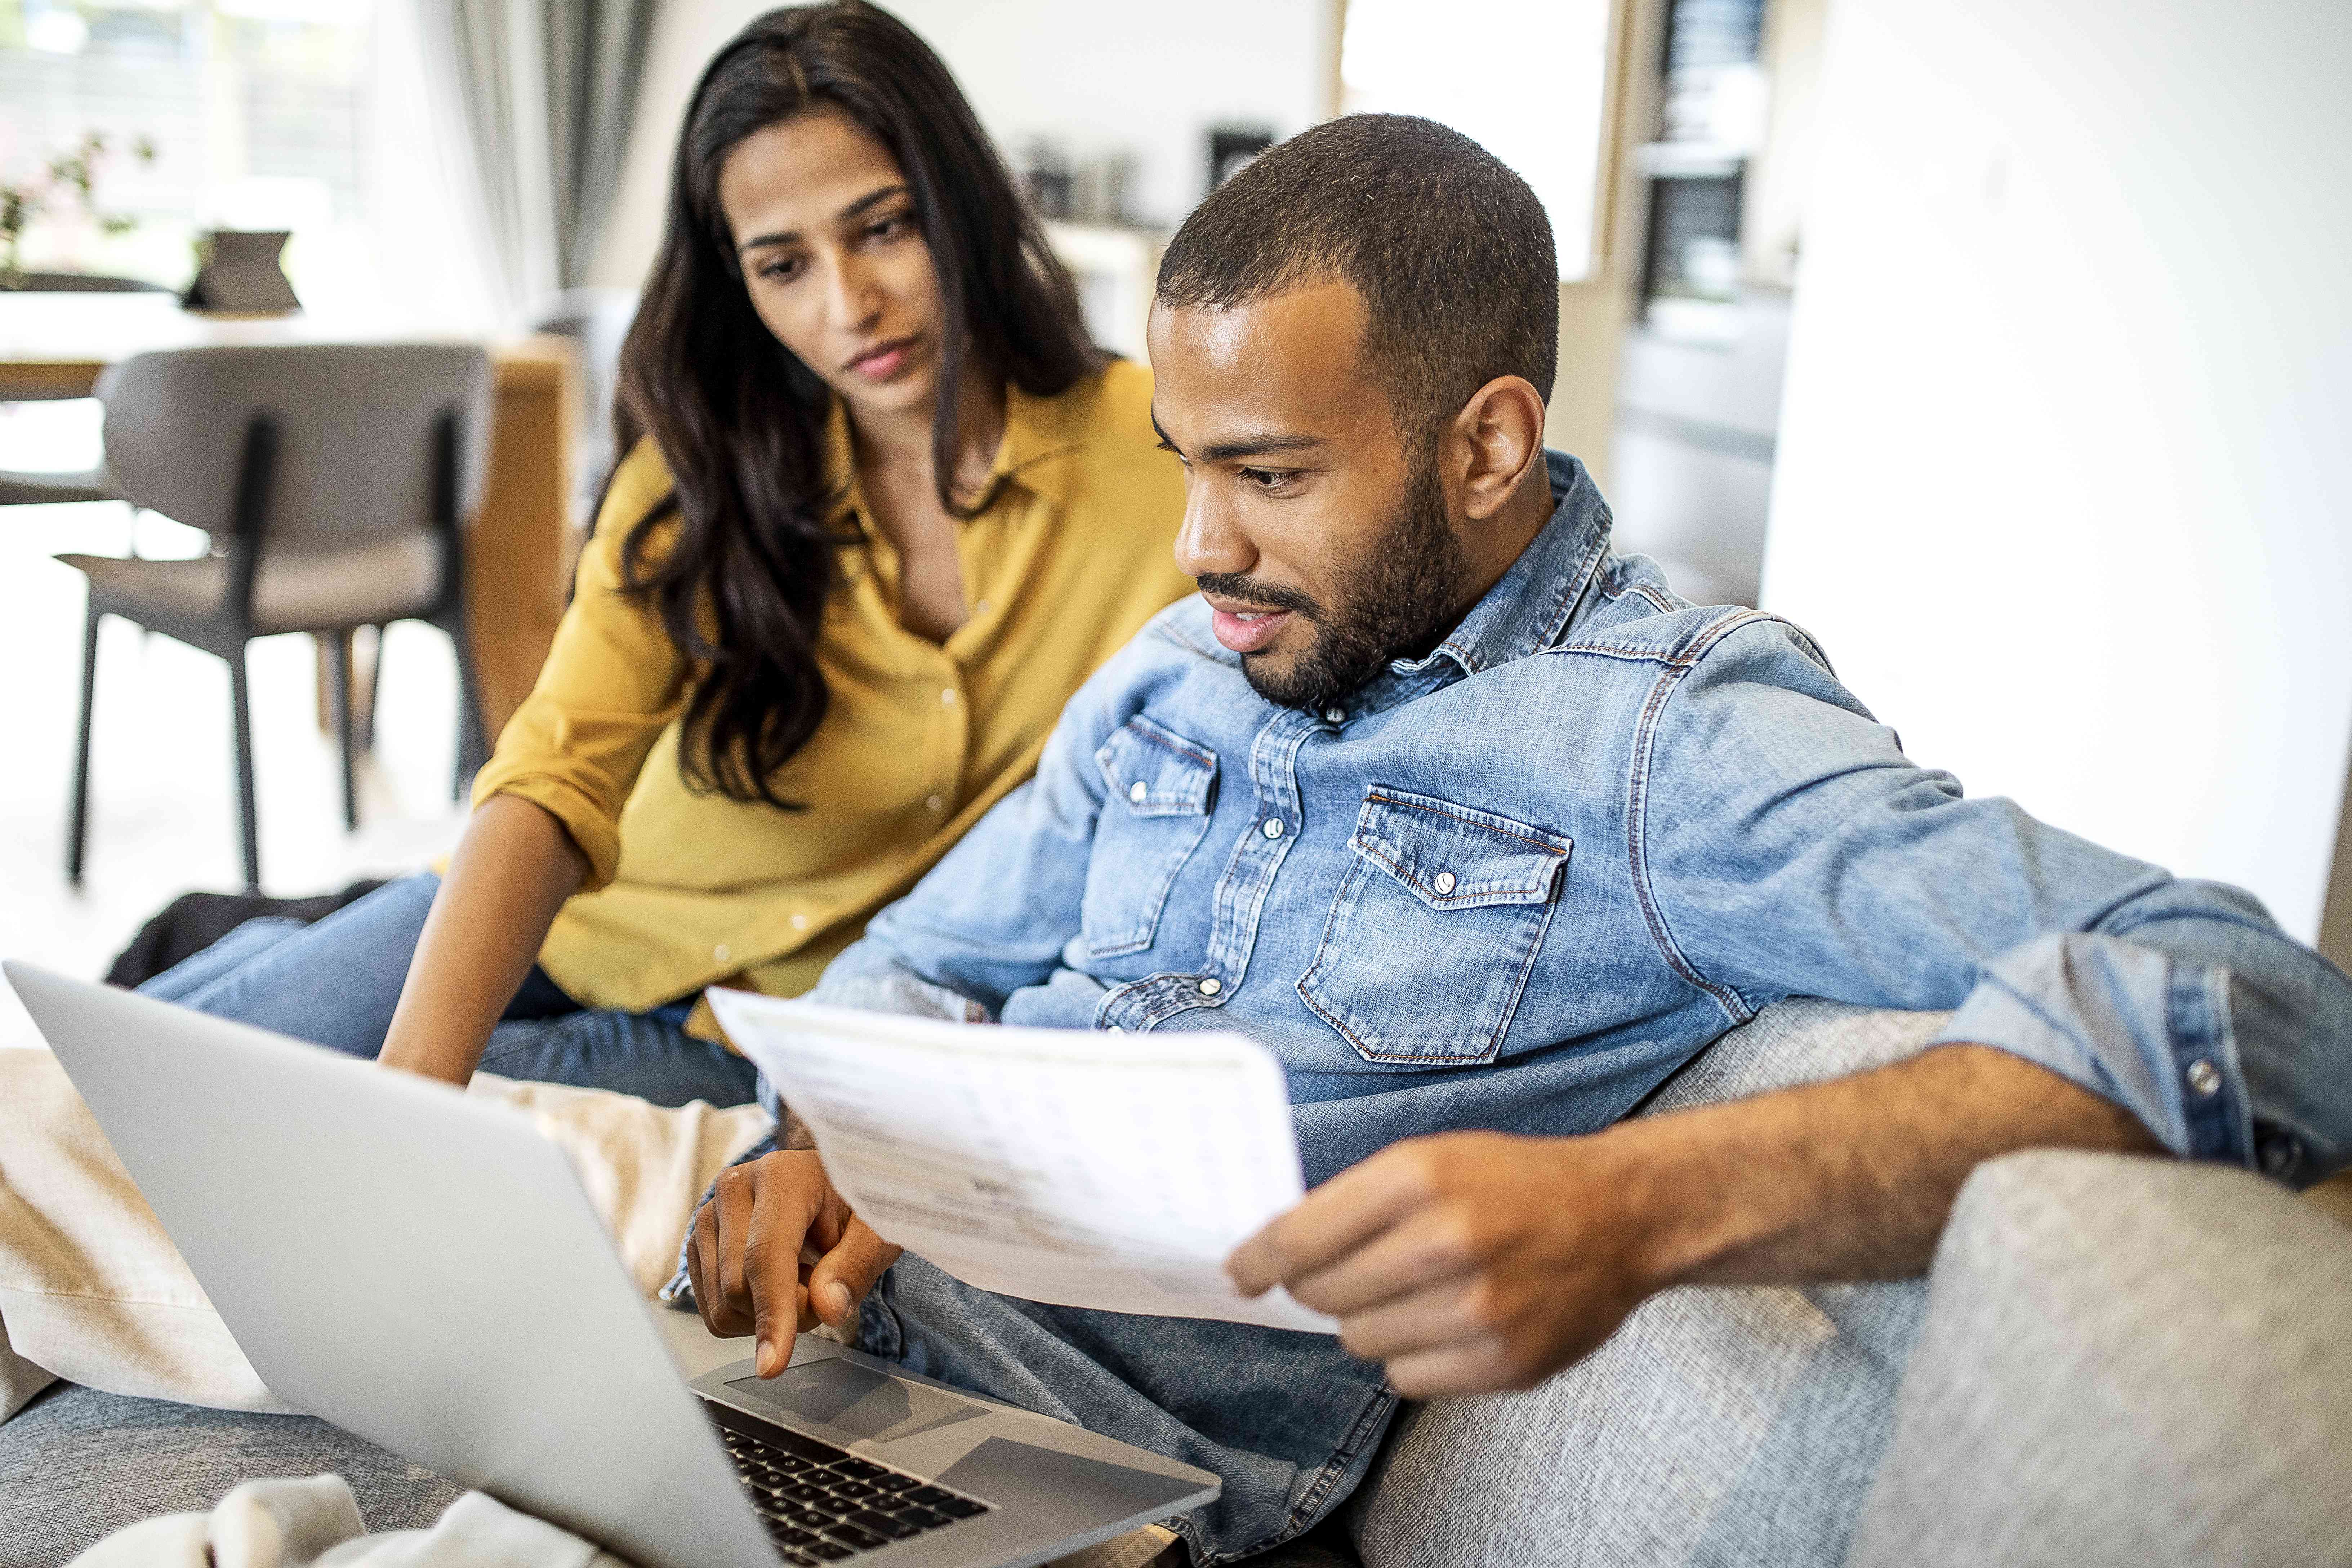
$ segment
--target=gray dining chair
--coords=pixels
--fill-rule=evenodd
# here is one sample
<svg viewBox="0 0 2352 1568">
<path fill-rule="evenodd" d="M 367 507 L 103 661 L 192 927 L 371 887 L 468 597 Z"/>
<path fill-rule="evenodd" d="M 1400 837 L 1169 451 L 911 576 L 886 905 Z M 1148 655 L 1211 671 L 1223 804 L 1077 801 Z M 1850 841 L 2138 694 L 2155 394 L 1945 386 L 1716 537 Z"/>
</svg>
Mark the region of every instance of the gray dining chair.
<svg viewBox="0 0 2352 1568">
<path fill-rule="evenodd" d="M 488 753 L 463 617 L 463 524 L 482 496 L 492 381 L 487 354 L 473 345 L 412 343 L 203 347 L 143 353 L 110 368 L 99 382 L 109 468 L 122 497 L 210 535 L 211 552 L 181 561 L 59 555 L 89 579 L 80 712 L 66 870 L 78 881 L 84 861 L 99 627 L 114 615 L 220 657 L 230 670 L 244 871 L 248 889 L 259 888 L 257 819 L 246 658 L 252 638 L 290 632 L 314 633 L 326 649 L 340 743 L 345 825 L 357 826 L 351 679 L 351 635 L 357 627 L 414 618 L 441 627 L 455 644 L 460 678 L 458 787 Z"/>
</svg>

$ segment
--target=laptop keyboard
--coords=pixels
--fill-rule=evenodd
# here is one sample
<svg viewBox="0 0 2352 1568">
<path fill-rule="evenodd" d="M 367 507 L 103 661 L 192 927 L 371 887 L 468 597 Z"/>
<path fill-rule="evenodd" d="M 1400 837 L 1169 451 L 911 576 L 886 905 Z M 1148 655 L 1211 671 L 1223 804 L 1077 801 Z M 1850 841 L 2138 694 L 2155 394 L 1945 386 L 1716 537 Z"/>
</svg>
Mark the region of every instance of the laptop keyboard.
<svg viewBox="0 0 2352 1568">
<path fill-rule="evenodd" d="M 719 1430 L 746 1492 L 782 1560 L 799 1565 L 838 1563 L 989 1511 L 990 1505 L 913 1476 L 896 1471 L 804 1435 L 776 1427 L 757 1436 L 723 1424 Z"/>
</svg>

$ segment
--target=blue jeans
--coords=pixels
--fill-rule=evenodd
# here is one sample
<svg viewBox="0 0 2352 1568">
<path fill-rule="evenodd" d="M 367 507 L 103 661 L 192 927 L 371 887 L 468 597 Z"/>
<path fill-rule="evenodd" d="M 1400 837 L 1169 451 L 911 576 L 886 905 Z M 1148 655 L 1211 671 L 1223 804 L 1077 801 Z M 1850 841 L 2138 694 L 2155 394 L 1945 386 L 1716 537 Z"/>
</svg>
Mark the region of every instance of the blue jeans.
<svg viewBox="0 0 2352 1568">
<path fill-rule="evenodd" d="M 213 945 L 140 986 L 142 993 L 362 1057 L 379 1054 L 439 879 L 429 872 L 397 880 L 313 924 L 268 916 L 244 922 Z M 504 1077 L 613 1089 L 673 1107 L 698 1099 L 719 1106 L 748 1102 L 756 1093 L 757 1071 L 749 1061 L 684 1032 L 690 997 L 641 1015 L 581 1006 L 534 965 L 495 1027 L 479 1066 Z"/>
</svg>

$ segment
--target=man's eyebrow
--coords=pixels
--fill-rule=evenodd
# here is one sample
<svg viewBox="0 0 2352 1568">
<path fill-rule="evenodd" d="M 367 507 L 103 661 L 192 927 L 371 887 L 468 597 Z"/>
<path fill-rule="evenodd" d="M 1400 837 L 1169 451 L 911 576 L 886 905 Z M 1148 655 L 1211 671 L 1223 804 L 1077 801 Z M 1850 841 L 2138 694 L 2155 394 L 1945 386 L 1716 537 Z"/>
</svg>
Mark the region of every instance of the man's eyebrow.
<svg viewBox="0 0 2352 1568">
<path fill-rule="evenodd" d="M 1310 449 L 1325 445 L 1325 437 L 1307 434 L 1283 434 L 1269 432 L 1209 443 L 1190 456 L 1194 461 L 1217 462 L 1265 455 Z M 1181 451 L 1160 425 L 1155 414 L 1150 422 L 1161 442 L 1173 450 Z"/>
<path fill-rule="evenodd" d="M 844 207 L 836 216 L 836 221 L 843 222 L 852 220 L 881 203 L 894 196 L 905 194 L 907 187 L 901 183 L 878 187 Z M 802 238 L 798 230 L 790 230 L 760 235 L 747 239 L 738 247 L 739 256 L 756 248 L 790 244 Z"/>
</svg>

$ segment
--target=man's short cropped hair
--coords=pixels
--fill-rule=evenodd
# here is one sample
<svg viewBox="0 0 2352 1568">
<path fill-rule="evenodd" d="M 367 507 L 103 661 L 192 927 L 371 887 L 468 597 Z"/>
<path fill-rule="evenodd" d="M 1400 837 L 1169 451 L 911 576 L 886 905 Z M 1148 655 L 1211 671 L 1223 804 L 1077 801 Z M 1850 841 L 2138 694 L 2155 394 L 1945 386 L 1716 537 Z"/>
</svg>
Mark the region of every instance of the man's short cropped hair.
<svg viewBox="0 0 2352 1568">
<path fill-rule="evenodd" d="M 1505 374 L 1522 376 L 1549 399 L 1557 362 L 1559 299 L 1555 244 L 1544 208 L 1527 183 L 1477 142 L 1430 120 L 1364 113 L 1324 122 L 1269 150 L 1214 190 L 1183 224 L 1163 253 L 1157 298 L 1167 306 L 1226 309 L 1317 282 L 1338 279 L 1353 286 L 1367 308 L 1365 367 L 1387 390 L 1398 429 L 1411 440 L 1427 439 L 1486 383 Z"/>
</svg>

